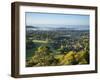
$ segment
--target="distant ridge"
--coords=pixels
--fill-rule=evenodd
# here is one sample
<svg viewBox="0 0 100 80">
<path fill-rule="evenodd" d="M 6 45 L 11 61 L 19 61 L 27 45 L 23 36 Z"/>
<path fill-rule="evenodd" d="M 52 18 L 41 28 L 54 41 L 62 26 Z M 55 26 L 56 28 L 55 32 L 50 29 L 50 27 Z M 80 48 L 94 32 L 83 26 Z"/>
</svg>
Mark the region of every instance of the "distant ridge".
<svg viewBox="0 0 100 80">
<path fill-rule="evenodd" d="M 25 27 L 29 30 L 89 30 L 89 26 L 87 25 L 45 25 L 41 24 L 43 25 L 37 25 L 31 26 L 27 26 Z"/>
</svg>

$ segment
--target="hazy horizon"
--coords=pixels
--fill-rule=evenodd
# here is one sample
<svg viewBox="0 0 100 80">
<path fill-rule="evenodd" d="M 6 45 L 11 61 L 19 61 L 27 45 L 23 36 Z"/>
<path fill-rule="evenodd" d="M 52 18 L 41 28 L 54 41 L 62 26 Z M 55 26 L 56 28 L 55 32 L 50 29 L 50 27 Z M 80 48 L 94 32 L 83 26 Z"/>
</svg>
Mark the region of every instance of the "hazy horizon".
<svg viewBox="0 0 100 80">
<path fill-rule="evenodd" d="M 50 25 L 46 25 L 40 24 L 42 25 L 38 24 L 40 25 L 28 26 L 26 26 L 27 30 L 89 30 L 89 26 L 88 25 L 84 26 L 86 25 L 52 25 L 48 24 Z"/>
</svg>

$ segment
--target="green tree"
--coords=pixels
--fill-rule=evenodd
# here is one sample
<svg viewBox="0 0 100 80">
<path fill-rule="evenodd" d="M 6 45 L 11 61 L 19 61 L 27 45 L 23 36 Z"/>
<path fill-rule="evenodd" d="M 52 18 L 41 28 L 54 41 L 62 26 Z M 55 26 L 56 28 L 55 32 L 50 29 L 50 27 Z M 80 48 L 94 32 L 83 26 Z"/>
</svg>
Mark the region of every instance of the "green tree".
<svg viewBox="0 0 100 80">
<path fill-rule="evenodd" d="M 28 63 L 29 66 L 43 66 L 56 65 L 57 61 L 56 63 L 56 60 L 51 52 L 49 47 L 47 46 L 40 46 L 35 53 Z"/>
</svg>

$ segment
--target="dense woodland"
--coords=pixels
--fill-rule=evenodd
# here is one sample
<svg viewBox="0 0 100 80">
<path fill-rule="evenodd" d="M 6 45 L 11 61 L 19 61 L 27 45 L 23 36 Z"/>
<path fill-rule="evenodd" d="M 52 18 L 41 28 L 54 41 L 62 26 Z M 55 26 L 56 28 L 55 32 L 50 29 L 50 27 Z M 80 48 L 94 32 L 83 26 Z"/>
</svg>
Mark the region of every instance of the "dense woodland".
<svg viewBox="0 0 100 80">
<path fill-rule="evenodd" d="M 89 30 L 66 30 L 62 29 L 64 30 L 58 29 L 60 30 L 26 30 L 26 67 L 41 66 L 52 66 L 69 65 L 76 65 L 89 64 Z"/>
</svg>

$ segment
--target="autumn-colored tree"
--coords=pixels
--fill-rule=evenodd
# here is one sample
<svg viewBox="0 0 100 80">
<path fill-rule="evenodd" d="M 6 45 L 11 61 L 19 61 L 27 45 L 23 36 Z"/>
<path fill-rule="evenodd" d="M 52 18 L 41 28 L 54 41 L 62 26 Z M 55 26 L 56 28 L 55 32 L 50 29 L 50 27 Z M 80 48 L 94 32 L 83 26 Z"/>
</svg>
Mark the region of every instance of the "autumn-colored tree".
<svg viewBox="0 0 100 80">
<path fill-rule="evenodd" d="M 77 62 L 75 58 L 75 55 L 76 53 L 72 51 L 69 52 L 65 55 L 60 63 L 60 64 L 65 65 L 73 65 L 77 64 Z"/>
<path fill-rule="evenodd" d="M 87 64 L 88 62 L 86 59 L 86 58 L 88 54 L 87 55 L 86 51 L 79 51 L 75 56 L 75 57 L 78 62 L 78 64 Z"/>
</svg>

